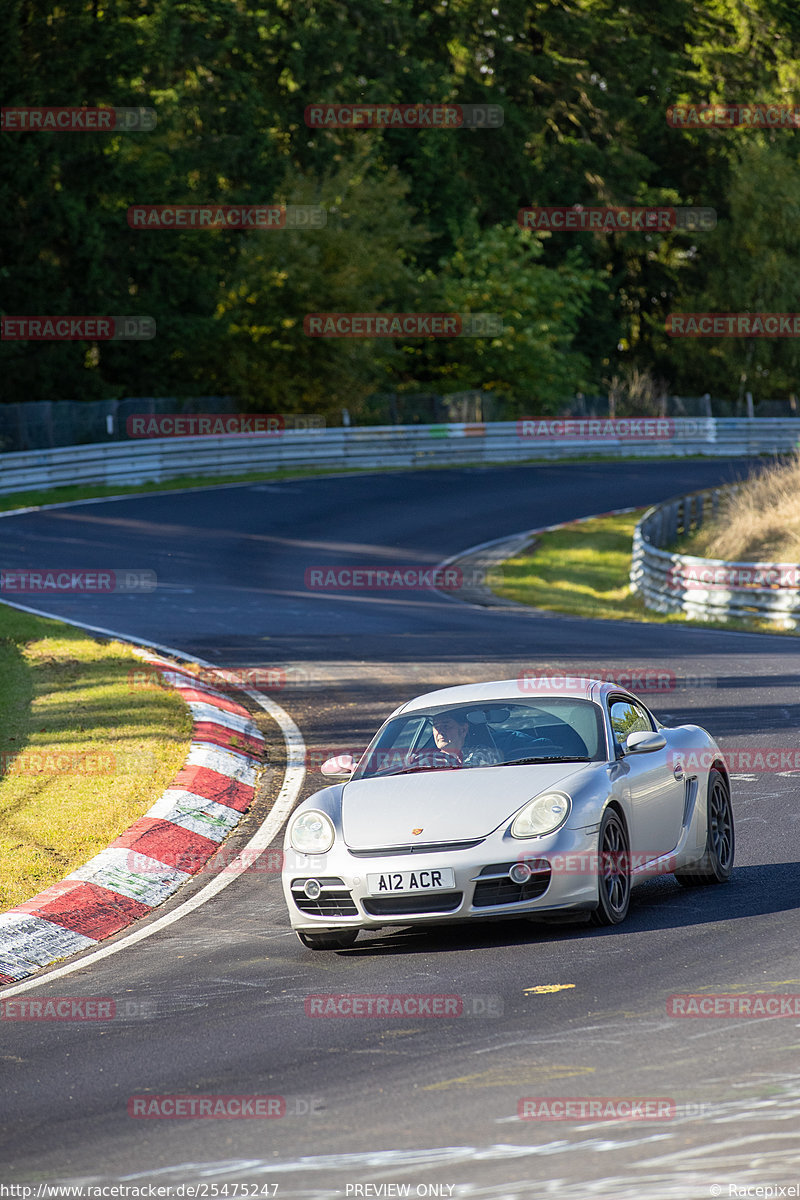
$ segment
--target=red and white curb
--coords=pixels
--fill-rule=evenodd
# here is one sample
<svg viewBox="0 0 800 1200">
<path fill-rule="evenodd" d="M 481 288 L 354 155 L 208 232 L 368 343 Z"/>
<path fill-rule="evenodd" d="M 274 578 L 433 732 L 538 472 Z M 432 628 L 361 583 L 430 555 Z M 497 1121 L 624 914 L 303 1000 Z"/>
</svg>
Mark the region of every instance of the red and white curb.
<svg viewBox="0 0 800 1200">
<path fill-rule="evenodd" d="M 139 654 L 179 691 L 194 719 L 193 737 L 185 764 L 161 798 L 108 847 L 64 879 L 0 916 L 0 985 L 22 980 L 42 967 L 94 945 L 152 911 L 202 867 L 253 803 L 265 745 L 264 738 L 247 710 L 180 667 L 149 654 Z"/>
</svg>

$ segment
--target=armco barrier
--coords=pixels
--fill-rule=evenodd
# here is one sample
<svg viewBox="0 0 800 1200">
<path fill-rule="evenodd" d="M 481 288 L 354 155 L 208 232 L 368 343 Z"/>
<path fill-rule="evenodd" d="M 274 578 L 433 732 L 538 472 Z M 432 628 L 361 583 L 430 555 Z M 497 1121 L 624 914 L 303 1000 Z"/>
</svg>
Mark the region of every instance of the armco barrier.
<svg viewBox="0 0 800 1200">
<path fill-rule="evenodd" d="M 647 608 L 662 613 L 683 613 L 695 619 L 725 622 L 731 619 L 758 619 L 772 622 L 786 629 L 796 629 L 800 624 L 800 564 L 755 562 L 729 562 L 669 552 L 663 548 L 681 534 L 690 532 L 717 514 L 722 497 L 736 490 L 736 484 L 725 487 L 700 491 L 667 501 L 648 510 L 637 524 L 634 534 L 630 580 L 632 589 L 641 595 Z"/>
<path fill-rule="evenodd" d="M 800 442 L 800 418 L 675 418 L 670 421 L 671 436 L 664 438 L 562 436 L 567 423 L 536 417 L 538 427 L 545 420 L 559 430 L 554 436 L 522 436 L 517 421 L 497 423 L 335 428 L 286 431 L 282 436 L 232 435 L 215 437 L 163 438 L 137 442 L 115 442 L 0 454 L 0 495 L 79 484 L 117 486 L 166 481 L 188 476 L 208 478 L 311 466 L 331 469 L 436 466 L 452 464 L 518 462 L 536 459 L 565 459 L 589 455 L 608 457 L 721 456 L 789 452 Z"/>
</svg>

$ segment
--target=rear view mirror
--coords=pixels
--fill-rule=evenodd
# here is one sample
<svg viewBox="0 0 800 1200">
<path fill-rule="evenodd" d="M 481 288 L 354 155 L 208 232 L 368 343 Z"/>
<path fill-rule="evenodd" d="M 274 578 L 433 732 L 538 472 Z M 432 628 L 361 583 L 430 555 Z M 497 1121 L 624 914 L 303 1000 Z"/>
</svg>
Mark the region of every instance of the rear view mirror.
<svg viewBox="0 0 800 1200">
<path fill-rule="evenodd" d="M 467 721 L 473 724 L 501 723 L 507 720 L 510 715 L 510 708 L 495 706 L 473 711 L 470 711 L 467 715 Z"/>
</svg>

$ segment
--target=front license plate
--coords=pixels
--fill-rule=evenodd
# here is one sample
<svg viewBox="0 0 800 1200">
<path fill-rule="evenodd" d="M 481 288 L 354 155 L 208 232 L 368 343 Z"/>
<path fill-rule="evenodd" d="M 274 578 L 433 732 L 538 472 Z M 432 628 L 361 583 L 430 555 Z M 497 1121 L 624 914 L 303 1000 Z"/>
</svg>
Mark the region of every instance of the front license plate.
<svg viewBox="0 0 800 1200">
<path fill-rule="evenodd" d="M 422 892 L 451 889 L 455 887 L 455 878 L 453 869 L 432 869 L 374 874 L 367 874 L 367 885 L 369 893 L 374 895 L 397 893 Z"/>
</svg>

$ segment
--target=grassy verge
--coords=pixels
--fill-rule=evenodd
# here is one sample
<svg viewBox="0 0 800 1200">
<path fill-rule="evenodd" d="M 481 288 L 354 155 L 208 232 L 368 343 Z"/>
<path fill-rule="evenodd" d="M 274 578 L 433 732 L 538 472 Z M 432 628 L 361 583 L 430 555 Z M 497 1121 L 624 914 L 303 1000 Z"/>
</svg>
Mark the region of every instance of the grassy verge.
<svg viewBox="0 0 800 1200">
<path fill-rule="evenodd" d="M 776 630 L 764 621 L 720 623 L 690 620 L 681 614 L 661 615 L 646 608 L 642 600 L 630 592 L 629 577 L 634 526 L 647 509 L 643 508 L 632 513 L 594 518 L 539 536 L 533 548 L 503 563 L 495 580 L 490 580 L 493 591 L 500 596 L 534 607 L 588 618 L 626 620 L 663 624 L 679 624 L 733 630 L 792 633 Z"/>
<path fill-rule="evenodd" d="M 721 505 L 716 519 L 708 521 L 693 532 L 678 539 L 676 549 L 681 553 L 731 562 L 750 561 L 800 563 L 800 453 L 788 458 L 779 460 L 764 470 L 754 472 L 743 481 L 736 493 L 730 493 Z"/>
<path fill-rule="evenodd" d="M 63 877 L 105 847 L 152 804 L 184 763 L 191 734 L 191 717 L 177 694 L 158 687 L 134 686 L 130 672 L 142 666 L 127 646 L 113 642 L 103 644 L 67 625 L 0 605 L 0 671 L 4 683 L 0 695 L 0 911 L 10 908 Z"/>
<path fill-rule="evenodd" d="M 200 476 L 188 476 L 166 481 L 124 486 L 74 485 L 42 490 L 15 493 L 0 496 L 0 512 L 85 499 L 100 499 L 110 496 L 134 495 L 192 488 L 200 488 L 233 483 L 243 485 L 254 482 L 295 478 L 325 474 L 353 474 L 353 469 L 329 467 L 324 469 L 310 468 L 281 469 L 268 472 L 254 472 L 245 474 L 216 477 Z"/>
</svg>

